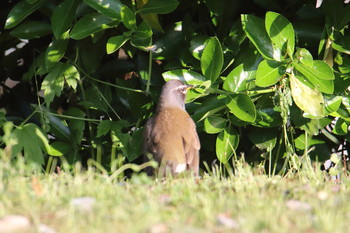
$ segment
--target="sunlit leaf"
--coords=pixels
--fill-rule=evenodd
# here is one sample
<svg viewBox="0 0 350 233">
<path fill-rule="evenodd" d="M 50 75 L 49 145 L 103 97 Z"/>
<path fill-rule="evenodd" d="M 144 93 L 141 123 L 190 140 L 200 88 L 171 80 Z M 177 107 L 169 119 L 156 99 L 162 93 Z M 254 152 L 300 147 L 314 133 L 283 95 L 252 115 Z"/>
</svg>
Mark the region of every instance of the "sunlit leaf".
<svg viewBox="0 0 350 233">
<path fill-rule="evenodd" d="M 206 79 L 201 75 L 193 71 L 189 70 L 182 69 L 180 70 L 173 70 L 165 72 L 162 74 L 165 81 L 170 81 L 168 80 L 176 79 L 184 82 L 191 85 L 200 85 L 206 81 Z"/>
<path fill-rule="evenodd" d="M 306 77 L 315 87 L 316 88 L 322 92 L 328 94 L 332 94 L 334 90 L 334 82 L 333 84 L 334 75 L 332 70 L 325 62 L 319 61 L 313 61 L 313 66 L 311 67 L 306 66 L 302 64 L 296 63 L 295 64 L 296 69 Z"/>
<path fill-rule="evenodd" d="M 75 16 L 75 15 L 79 2 L 78 0 L 65 0 L 57 6 L 54 10 L 51 19 L 52 28 L 54 35 L 56 39 L 62 39 L 62 34 L 68 30 L 72 25 L 72 22 Z"/>
<path fill-rule="evenodd" d="M 109 17 L 117 19 L 121 19 L 121 12 L 123 5 L 119 0 L 83 0 L 84 2 L 85 3 L 99 12 L 104 15 Z"/>
<path fill-rule="evenodd" d="M 241 15 L 241 20 L 243 29 L 250 40 L 255 46 L 260 53 L 265 59 L 281 61 L 281 51 L 278 49 L 273 48 L 272 42 L 271 41 L 267 33 L 265 28 L 264 21 L 261 19 L 255 16 L 251 15 L 243 15 L 245 14 Z"/>
<path fill-rule="evenodd" d="M 346 135 L 349 131 L 349 126 L 347 122 L 343 119 L 342 118 L 338 118 L 336 122 L 334 127 L 333 132 L 334 133 L 338 135 Z"/>
<path fill-rule="evenodd" d="M 256 77 L 256 85 L 262 87 L 267 87 L 276 84 L 282 77 L 285 73 L 286 72 L 286 68 L 284 64 L 277 62 L 273 61 L 263 60 L 259 65 L 257 70 Z"/>
<path fill-rule="evenodd" d="M 249 96 L 244 94 L 237 94 L 239 95 L 230 96 L 228 99 L 227 106 L 230 110 L 230 112 L 236 116 L 238 118 L 243 121 L 250 122 L 254 122 L 256 117 L 256 111 L 255 106 Z"/>
<path fill-rule="evenodd" d="M 121 14 L 121 20 L 126 28 L 130 30 L 132 30 L 136 29 L 136 20 L 134 12 L 127 7 L 128 6 L 124 6 L 126 5 L 122 6 L 120 14 Z"/>
<path fill-rule="evenodd" d="M 340 96 L 336 96 L 333 98 L 327 99 L 325 103 L 324 114 L 327 115 L 333 112 L 336 112 L 339 108 L 342 102 L 342 97 Z"/>
<path fill-rule="evenodd" d="M 295 54 L 295 57 L 303 64 L 307 66 L 312 67 L 313 63 L 313 58 L 311 54 L 307 49 L 301 48 L 300 49 L 299 48 Z"/>
<path fill-rule="evenodd" d="M 247 83 L 250 78 L 252 72 L 244 70 L 244 66 L 243 63 L 232 70 L 226 78 L 223 85 L 223 89 L 228 91 L 237 92 L 246 90 Z"/>
<path fill-rule="evenodd" d="M 208 116 L 204 121 L 204 131 L 209 134 L 215 134 L 220 132 L 224 129 L 226 125 L 226 121 L 224 118 L 216 116 Z"/>
<path fill-rule="evenodd" d="M 278 48 L 280 50 L 288 54 L 291 59 L 293 56 L 295 44 L 295 36 L 293 27 L 291 23 L 283 16 L 277 13 L 273 12 L 267 12 L 266 14 L 265 21 L 265 25 L 267 33 L 269 36 L 271 40 Z"/>
<path fill-rule="evenodd" d="M 58 40 L 54 40 L 51 42 L 46 50 L 45 57 L 45 63 L 47 68 L 49 68 L 56 64 L 64 55 L 68 46 L 69 40 L 67 39 L 60 39 Z"/>
<path fill-rule="evenodd" d="M 195 37 L 190 41 L 190 45 L 189 49 L 191 53 L 196 59 L 200 60 L 204 49 L 206 46 L 210 38 L 211 37 L 205 36 L 200 35 Z"/>
<path fill-rule="evenodd" d="M 207 79 L 212 81 L 213 83 L 219 77 L 221 70 L 223 66 L 223 53 L 220 42 L 219 42 L 218 38 L 214 37 L 210 39 L 209 40 L 206 46 L 203 51 L 201 58 L 201 69 L 203 74 L 206 78 Z"/>
<path fill-rule="evenodd" d="M 108 39 L 106 47 L 107 54 L 110 54 L 116 51 L 126 43 L 129 39 L 129 38 L 123 35 L 118 35 L 120 36 L 115 36 Z"/>
<path fill-rule="evenodd" d="M 152 30 L 148 24 L 144 22 L 142 22 L 137 28 L 132 35 L 130 41 L 132 45 L 140 49 L 147 50 L 151 45 L 152 37 L 153 33 Z"/>
<path fill-rule="evenodd" d="M 5 29 L 10 29 L 14 27 L 24 20 L 25 18 L 45 4 L 46 0 L 39 0 L 32 4 L 31 4 L 26 1 L 22 0 L 13 7 L 9 13 L 5 24 Z"/>
<path fill-rule="evenodd" d="M 65 142 L 62 142 L 58 141 L 56 142 L 52 142 L 54 143 L 50 144 L 50 148 L 48 152 L 49 155 L 54 156 L 61 156 L 65 154 L 71 150 L 72 150 L 72 145 Z"/>
<path fill-rule="evenodd" d="M 239 143 L 239 135 L 237 131 L 233 128 L 232 127 L 228 127 L 221 131 L 217 137 L 216 142 L 216 153 L 217 157 L 221 163 L 227 163 L 231 157 L 234 153 L 234 152 L 237 148 Z"/>
<path fill-rule="evenodd" d="M 80 19 L 74 26 L 71 32 L 70 33 L 70 37 L 74 39 L 79 40 L 91 35 L 92 34 L 101 31 L 101 30 L 117 26 L 119 23 L 119 21 L 98 13 L 89 13 L 91 14 L 87 14 Z"/>
<path fill-rule="evenodd" d="M 315 89 L 312 89 L 304 84 L 300 81 L 293 74 L 290 76 L 290 80 L 292 95 L 294 101 L 299 108 L 305 112 L 313 116 L 318 118 L 323 117 L 323 114 L 324 100 L 321 92 Z"/>
<path fill-rule="evenodd" d="M 49 106 L 55 96 L 60 96 L 61 93 L 63 89 L 65 81 L 66 81 L 68 85 L 75 89 L 77 85 L 77 80 L 79 80 L 79 74 L 77 70 L 73 65 L 58 62 L 54 67 L 53 67 L 51 72 L 46 76 L 42 84 L 41 88 L 44 92 L 45 102 L 46 100 L 46 104 L 49 108 Z"/>
</svg>

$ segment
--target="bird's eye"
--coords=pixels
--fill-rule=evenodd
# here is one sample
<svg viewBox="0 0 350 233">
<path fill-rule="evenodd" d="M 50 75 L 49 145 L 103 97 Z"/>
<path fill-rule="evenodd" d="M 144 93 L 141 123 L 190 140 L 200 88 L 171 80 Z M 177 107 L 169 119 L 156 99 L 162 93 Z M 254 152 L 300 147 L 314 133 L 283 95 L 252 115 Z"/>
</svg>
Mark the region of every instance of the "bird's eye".
<svg viewBox="0 0 350 233">
<path fill-rule="evenodd" d="M 181 86 L 176 89 L 182 93 L 182 94 L 186 94 L 187 92 L 187 86 Z"/>
</svg>

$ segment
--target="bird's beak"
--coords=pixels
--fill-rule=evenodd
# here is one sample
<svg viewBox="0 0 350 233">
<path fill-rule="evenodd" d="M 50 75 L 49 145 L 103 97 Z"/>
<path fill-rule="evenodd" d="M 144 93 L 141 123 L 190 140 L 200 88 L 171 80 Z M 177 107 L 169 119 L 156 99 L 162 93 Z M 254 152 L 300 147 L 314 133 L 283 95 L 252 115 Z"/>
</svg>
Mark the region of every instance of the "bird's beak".
<svg viewBox="0 0 350 233">
<path fill-rule="evenodd" d="M 194 88 L 196 86 L 192 85 L 185 85 L 187 86 L 186 89 L 187 91 Z"/>
</svg>

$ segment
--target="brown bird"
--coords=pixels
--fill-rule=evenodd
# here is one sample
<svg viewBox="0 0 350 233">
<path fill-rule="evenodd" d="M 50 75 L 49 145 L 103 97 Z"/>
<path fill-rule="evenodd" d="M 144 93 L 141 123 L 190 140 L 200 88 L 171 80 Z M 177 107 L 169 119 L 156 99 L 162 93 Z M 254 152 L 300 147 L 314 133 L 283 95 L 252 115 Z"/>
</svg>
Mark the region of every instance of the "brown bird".
<svg viewBox="0 0 350 233">
<path fill-rule="evenodd" d="M 161 178 L 170 173 L 173 175 L 180 173 L 187 170 L 192 170 L 194 175 L 198 177 L 199 167 L 199 155 L 200 143 L 196 129 L 196 125 L 185 109 L 185 101 L 187 90 L 193 86 L 186 85 L 178 80 L 171 80 L 164 84 L 156 110 L 155 115 L 146 122 L 144 133 L 144 154 L 152 154 L 154 159 L 160 164 L 158 174 Z"/>
</svg>

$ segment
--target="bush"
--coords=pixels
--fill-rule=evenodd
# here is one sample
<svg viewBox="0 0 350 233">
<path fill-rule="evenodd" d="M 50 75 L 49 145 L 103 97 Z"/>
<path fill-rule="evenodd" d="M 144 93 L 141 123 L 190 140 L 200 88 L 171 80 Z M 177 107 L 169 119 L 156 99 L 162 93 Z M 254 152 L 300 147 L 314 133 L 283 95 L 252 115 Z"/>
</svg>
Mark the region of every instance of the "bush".
<svg viewBox="0 0 350 233">
<path fill-rule="evenodd" d="M 268 172 L 284 172 L 288 169 L 299 169 L 305 157 L 320 161 L 325 160 L 342 145 L 344 160 L 348 148 L 349 132 L 350 35 L 348 25 L 350 18 L 350 6 L 338 0 L 317 1 L 319 8 L 309 1 L 260 1 L 204 0 L 200 1 L 154 0 L 62 0 L 23 0 L 18 2 L 2 1 L 0 10 L 4 27 L 0 35 L 1 45 L 1 102 L 0 125 L 3 129 L 2 141 L 2 158 L 14 158 L 23 154 L 28 163 L 32 162 L 46 166 L 47 171 L 54 169 L 58 161 L 62 160 L 72 164 L 78 161 L 94 161 L 110 169 L 123 159 L 132 162 L 141 155 L 142 127 L 153 111 L 158 98 L 161 85 L 169 79 L 179 79 L 198 87 L 189 93 L 187 109 L 195 120 L 202 144 L 201 159 L 208 162 L 216 159 L 225 164 L 244 153 L 247 161 L 253 164 L 263 162 Z"/>
</svg>

